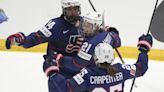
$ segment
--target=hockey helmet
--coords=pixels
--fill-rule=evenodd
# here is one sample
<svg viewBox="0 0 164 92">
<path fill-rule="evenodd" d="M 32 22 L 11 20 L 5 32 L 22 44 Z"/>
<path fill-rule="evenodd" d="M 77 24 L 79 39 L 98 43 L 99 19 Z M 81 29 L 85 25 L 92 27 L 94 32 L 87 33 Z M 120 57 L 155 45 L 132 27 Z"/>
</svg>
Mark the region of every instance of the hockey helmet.
<svg viewBox="0 0 164 92">
<path fill-rule="evenodd" d="M 97 33 L 97 32 L 101 27 L 103 20 L 103 18 L 102 13 L 98 12 L 91 12 L 87 13 L 87 14 L 83 16 L 83 22 L 82 27 L 83 31 L 82 32 L 85 37 L 88 37 L 93 35 Z"/>
<path fill-rule="evenodd" d="M 114 51 L 111 45 L 107 43 L 100 43 L 95 47 L 94 54 L 94 59 L 96 64 L 101 63 L 105 63 L 105 62 L 110 64 L 114 61 L 115 57 L 114 55 Z"/>
<path fill-rule="evenodd" d="M 63 0 L 61 1 L 62 7 L 63 8 L 74 7 L 79 6 L 79 8 L 81 4 L 80 4 L 79 0 Z"/>
<path fill-rule="evenodd" d="M 81 5 L 79 1 L 80 0 L 62 0 L 61 2 L 63 13 L 65 19 L 72 24 L 74 24 L 79 20 L 80 20 L 81 9 L 80 6 Z"/>
</svg>

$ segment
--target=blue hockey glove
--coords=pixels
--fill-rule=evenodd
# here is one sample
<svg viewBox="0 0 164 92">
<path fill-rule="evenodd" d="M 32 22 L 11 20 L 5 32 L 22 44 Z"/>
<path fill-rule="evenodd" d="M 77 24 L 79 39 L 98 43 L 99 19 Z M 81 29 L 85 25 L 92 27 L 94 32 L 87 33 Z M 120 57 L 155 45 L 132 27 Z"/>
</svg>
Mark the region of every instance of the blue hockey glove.
<svg viewBox="0 0 164 92">
<path fill-rule="evenodd" d="M 18 45 L 18 46 L 22 45 L 25 41 L 25 35 L 22 33 L 20 32 L 9 36 L 6 41 L 6 48 L 9 49 L 10 49 L 12 45 Z"/>
<path fill-rule="evenodd" d="M 143 52 L 147 52 L 150 51 L 151 47 L 152 47 L 153 41 L 152 36 L 150 34 L 144 35 L 143 33 L 143 35 L 139 37 L 139 41 L 138 42 L 137 47 L 139 47 L 139 51 Z"/>
<path fill-rule="evenodd" d="M 105 27 L 105 30 L 109 32 L 113 32 L 112 31 L 117 33 L 119 36 L 119 34 L 118 30 L 114 27 L 110 27 L 109 26 Z"/>
<path fill-rule="evenodd" d="M 71 53 L 75 51 L 79 52 L 78 51 L 80 50 L 80 46 L 81 47 L 84 40 L 82 37 L 78 37 L 75 43 L 71 44 L 67 44 L 66 51 L 66 52 Z"/>
<path fill-rule="evenodd" d="M 50 77 L 54 75 L 58 72 L 59 72 L 59 60 L 64 56 L 62 54 L 58 54 L 54 56 L 48 56 L 50 57 L 46 56 L 46 58 L 43 64 L 43 70 L 47 77 Z M 45 58 L 45 57 L 44 56 L 44 58 Z"/>
<path fill-rule="evenodd" d="M 44 61 L 43 66 L 43 70 L 47 77 L 50 77 L 55 74 L 59 71 L 59 68 L 56 63 L 52 61 L 50 62 Z"/>
<path fill-rule="evenodd" d="M 121 41 L 119 35 L 119 33 L 117 29 L 113 27 L 108 27 L 107 26 L 106 31 L 110 32 L 110 34 L 112 38 L 112 40 L 110 44 L 113 48 L 117 48 L 121 46 Z"/>
</svg>

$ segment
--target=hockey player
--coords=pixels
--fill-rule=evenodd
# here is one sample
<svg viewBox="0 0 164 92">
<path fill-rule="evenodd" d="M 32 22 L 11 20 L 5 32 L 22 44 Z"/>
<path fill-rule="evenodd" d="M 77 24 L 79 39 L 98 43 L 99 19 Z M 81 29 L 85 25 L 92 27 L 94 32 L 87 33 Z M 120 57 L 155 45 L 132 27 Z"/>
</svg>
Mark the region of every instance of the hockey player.
<svg viewBox="0 0 164 92">
<path fill-rule="evenodd" d="M 118 32 L 115 28 L 109 28 L 107 29 L 109 30 L 105 31 L 101 28 L 102 24 L 102 14 L 98 12 L 88 12 L 83 18 L 82 26 L 83 32 L 82 30 L 82 35 L 85 39 L 81 48 L 76 57 L 72 57 L 66 56 L 61 60 L 60 65 L 60 70 L 65 71 L 65 72 L 70 74 L 73 75 L 77 74 L 82 68 L 88 65 L 92 65 L 92 62 L 89 62 L 92 60 L 92 56 L 94 53 L 94 49 L 97 44 L 104 42 L 112 45 L 113 48 L 116 48 L 120 46 L 121 45 L 120 38 Z M 53 60 L 45 61 L 43 67 L 43 69 L 47 76 L 49 76 L 53 75 L 53 72 L 59 70 L 54 64 L 55 58 L 56 58 L 55 56 Z M 53 84 L 53 80 L 50 76 L 48 83 L 49 81 L 49 90 L 54 90 L 56 89 L 53 89 L 54 82 Z M 64 78 L 70 78 L 73 76 L 68 77 L 66 74 L 62 74 L 66 77 Z"/>
<path fill-rule="evenodd" d="M 53 77 L 56 72 L 59 71 L 59 68 L 68 72 L 75 74 L 81 70 L 79 69 L 81 69 L 86 66 L 94 69 L 95 67 L 95 62 L 94 64 L 95 58 L 94 52 L 95 50 L 98 51 L 95 48 L 97 47 L 99 43 L 105 43 L 109 44 L 114 48 L 120 46 L 120 40 L 118 34 L 118 33 L 115 28 L 110 28 L 110 30 L 106 31 L 102 31 L 102 32 L 96 35 L 91 32 L 90 33 L 92 34 L 88 34 L 86 33 L 90 31 L 88 30 L 94 31 L 92 32 L 97 33 L 99 32 L 94 32 L 95 30 L 90 30 L 95 28 L 92 27 L 95 27 L 99 29 L 102 22 L 101 20 L 103 18 L 96 17 L 96 15 L 100 16 L 101 14 L 92 12 L 94 13 L 89 13 L 85 16 L 84 17 L 83 32 L 87 34 L 83 34 L 87 37 L 87 39 L 83 44 L 79 52 L 77 57 L 72 57 L 64 56 L 64 58 L 61 54 L 57 55 L 57 59 L 54 59 L 53 61 L 45 62 L 43 67 L 46 74 L 49 78 L 49 91 L 52 92 L 55 90 L 57 90 L 56 86 L 56 82 L 59 87 L 61 85 L 63 88 L 63 84 L 58 84 L 58 82 L 65 83 L 65 77 L 62 77 L 64 75 L 57 75 L 61 77 L 60 78 Z M 147 61 L 147 55 L 145 55 L 149 50 L 152 44 L 152 39 L 150 35 L 142 35 L 144 36 L 140 37 L 138 47 L 139 45 L 139 51 L 140 49 L 141 53 L 145 53 L 140 55 L 138 61 L 139 63 L 140 59 L 140 57 L 142 61 L 145 62 Z M 109 68 L 112 69 L 112 70 L 110 74 L 114 75 L 115 71 L 116 72 L 114 68 Z M 110 64 L 102 64 L 105 65 L 101 67 L 108 67 L 109 65 Z M 119 71 L 121 64 L 117 64 L 114 66 L 119 66 L 118 69 Z M 76 79 L 82 82 L 84 81 L 81 77 L 80 79 Z M 129 65 L 125 65 L 125 68 L 130 67 Z M 58 61 L 57 64 L 53 62 L 54 61 Z M 105 53 L 105 51 L 103 52 L 101 52 L 101 54 Z M 144 69 L 142 73 L 141 71 L 142 75 L 144 73 Z M 71 81 L 67 83 L 71 83 L 73 81 Z M 101 23 L 98 25 L 99 21 Z M 80 90 L 84 88 L 79 88 Z M 143 58 L 142 56 L 143 54 L 144 56 Z M 68 91 L 64 91 L 62 92 L 66 92 Z M 100 18 L 100 21 L 97 20 L 99 20 Z M 97 55 L 100 56 L 102 55 Z M 63 91 L 58 91 L 61 92 Z M 92 14 L 92 18 L 91 16 Z M 108 55 L 107 57 L 109 57 Z M 111 55 L 110 57 L 112 57 Z M 103 61 L 101 62 L 103 63 Z M 142 62 L 141 64 L 143 64 Z M 145 68 L 144 66 L 143 68 Z M 78 74 L 77 76 L 79 76 Z M 130 76 L 129 74 L 128 76 Z M 71 80 L 73 80 L 72 78 Z M 77 88 L 76 90 L 78 90 Z M 92 25 L 93 24 L 95 25 Z M 116 35 L 113 35 L 114 34 Z M 140 63 L 139 64 L 140 66 Z M 65 87 L 65 84 L 64 85 Z"/>
<path fill-rule="evenodd" d="M 61 3 L 63 12 L 61 16 L 57 18 L 55 18 L 51 20 L 44 26 L 39 30 L 36 32 L 34 32 L 27 36 L 24 35 L 24 33 L 20 32 L 9 36 L 6 41 L 6 48 L 9 49 L 10 49 L 12 45 L 16 45 L 21 46 L 25 48 L 29 48 L 43 43 L 48 42 L 47 53 L 44 57 L 46 59 L 54 53 L 61 53 L 64 55 L 66 55 L 75 56 L 79 47 L 81 40 L 82 39 L 78 39 L 80 36 L 78 28 L 78 25 L 81 19 L 80 15 L 81 13 L 80 4 L 79 0 L 61 0 Z"/>
<path fill-rule="evenodd" d="M 3 9 L 0 8 L 0 24 L 3 23 L 3 22 L 8 20 L 8 18 L 5 13 Z"/>
<path fill-rule="evenodd" d="M 105 31 L 101 28 L 102 26 L 102 14 L 98 12 L 88 12 L 83 18 L 82 29 L 83 29 L 82 33 L 81 33 L 84 39 L 85 39 L 81 47 L 81 48 L 76 57 L 67 57 L 67 60 L 63 60 L 68 62 L 60 62 L 62 70 L 64 70 L 70 74 L 74 74 L 73 75 L 79 72 L 81 69 L 82 68 L 90 64 L 92 62 L 88 62 L 92 59 L 92 55 L 94 54 L 94 49 L 96 45 L 100 43 L 105 42 L 111 45 L 112 45 L 113 48 L 116 48 L 120 46 L 121 44 L 120 38 L 118 32 L 115 28 L 109 28 L 107 29 L 109 30 Z M 51 60 L 47 62 L 46 61 L 43 67 L 45 72 L 47 67 L 49 67 L 49 62 L 54 61 L 52 60 Z"/>
<path fill-rule="evenodd" d="M 64 55 L 66 55 L 75 56 L 79 47 L 80 41 L 79 44 L 77 42 L 80 35 L 79 36 L 78 25 L 79 23 L 81 18 L 80 15 L 81 13 L 80 4 L 79 0 L 61 0 L 62 10 L 63 12 L 61 16 L 57 18 L 52 19 L 44 26 L 39 30 L 36 32 L 34 32 L 27 36 L 24 35 L 24 33 L 20 32 L 9 36 L 6 41 L 6 48 L 9 49 L 10 49 L 12 45 L 17 45 L 21 46 L 25 48 L 29 48 L 43 43 L 48 42 L 47 53 L 48 54 L 44 56 L 45 58 L 45 59 L 52 55 L 54 53 L 61 53 Z"/>
<path fill-rule="evenodd" d="M 51 76 L 50 78 L 52 82 L 54 85 L 49 86 L 53 88 L 52 90 L 49 90 L 49 92 L 124 92 L 124 82 L 129 79 L 136 77 L 139 77 L 144 75 L 148 68 L 148 54 L 147 54 L 152 46 L 152 39 L 151 35 L 147 34 L 149 35 L 142 35 L 139 39 L 138 45 L 139 49 L 140 52 L 136 63 L 131 65 L 127 64 L 113 63 L 115 58 L 113 48 L 107 43 L 99 43 L 95 48 L 93 57 L 92 61 L 93 59 L 94 64 L 91 65 L 84 68 L 77 74 L 70 79 L 67 79 L 62 75 L 58 73 L 57 72 L 57 71 L 52 71 L 55 72 Z M 56 57 L 58 57 L 57 60 L 60 60 L 61 56 L 61 54 Z M 58 69 L 58 66 L 56 66 L 56 70 Z M 61 57 L 64 58 L 66 57 Z"/>
</svg>

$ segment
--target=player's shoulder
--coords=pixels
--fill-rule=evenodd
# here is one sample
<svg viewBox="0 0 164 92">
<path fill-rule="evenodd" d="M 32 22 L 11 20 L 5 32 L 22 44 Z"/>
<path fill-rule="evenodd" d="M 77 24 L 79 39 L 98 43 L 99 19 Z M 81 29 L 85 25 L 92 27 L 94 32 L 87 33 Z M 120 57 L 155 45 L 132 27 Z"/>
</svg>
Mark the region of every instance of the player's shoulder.
<svg viewBox="0 0 164 92">
<path fill-rule="evenodd" d="M 125 64 L 118 63 L 114 63 L 116 64 L 111 65 L 117 68 L 123 68 L 121 67 Z"/>
<path fill-rule="evenodd" d="M 99 38 L 104 37 L 108 34 L 110 33 L 108 32 L 103 30 L 99 30 L 99 33 L 92 37 L 90 38 L 97 38 L 98 37 Z"/>
<path fill-rule="evenodd" d="M 81 77 L 92 75 L 94 71 L 93 70 L 91 67 L 85 67 L 81 69 L 79 75 L 80 73 Z"/>
<path fill-rule="evenodd" d="M 82 70 L 74 76 L 73 77 L 73 78 L 78 85 L 80 85 L 85 82 L 88 77 L 87 76 L 88 72 L 87 68 L 82 68 L 84 69 L 80 69 Z"/>
<path fill-rule="evenodd" d="M 89 68 L 84 67 L 85 68 L 83 68 L 79 71 L 85 74 L 88 74 Z"/>
<path fill-rule="evenodd" d="M 62 29 L 66 24 L 65 25 L 65 21 L 63 17 L 61 15 L 60 17 L 56 17 L 51 19 L 47 22 L 46 27 L 47 25 L 49 29 L 58 30 Z"/>
<path fill-rule="evenodd" d="M 117 64 L 113 64 L 113 66 L 120 70 L 128 70 L 131 71 L 129 70 L 134 69 L 135 71 L 136 67 L 134 64 L 127 64 L 115 63 Z"/>
<path fill-rule="evenodd" d="M 91 41 L 95 42 L 94 43 L 98 42 L 99 44 L 99 40 L 101 43 L 101 41 L 107 37 L 108 37 L 108 32 L 104 31 L 101 32 L 93 37 L 91 37 Z"/>
<path fill-rule="evenodd" d="M 60 25 L 64 20 L 62 16 L 61 16 L 59 17 L 58 17 L 50 19 L 50 21 L 55 22 L 56 25 Z"/>
</svg>

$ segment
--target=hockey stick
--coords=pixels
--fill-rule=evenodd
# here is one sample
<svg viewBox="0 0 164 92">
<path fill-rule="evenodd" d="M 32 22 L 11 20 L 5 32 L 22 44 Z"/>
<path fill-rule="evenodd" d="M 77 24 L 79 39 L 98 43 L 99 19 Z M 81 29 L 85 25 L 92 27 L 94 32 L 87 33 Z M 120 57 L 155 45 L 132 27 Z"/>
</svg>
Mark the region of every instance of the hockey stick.
<svg viewBox="0 0 164 92">
<path fill-rule="evenodd" d="M 91 1 L 92 0 L 89 0 L 89 2 L 92 8 L 95 12 L 97 12 Z"/>
<path fill-rule="evenodd" d="M 122 63 L 125 64 L 125 63 L 122 57 L 117 48 L 115 48 L 116 51 Z M 93 2 L 92 4 L 91 0 L 89 0 L 89 2 L 92 8 L 95 12 L 97 12 L 94 6 L 93 7 Z M 103 15 L 103 24 L 102 24 L 104 27 L 104 12 Z"/>
<path fill-rule="evenodd" d="M 125 64 L 125 63 L 122 57 L 117 48 L 115 48 L 116 51 L 122 63 Z"/>
<path fill-rule="evenodd" d="M 147 33 L 148 34 L 149 34 L 151 26 L 152 26 L 153 20 L 155 13 L 158 2 L 158 0 L 157 0 L 155 5 L 154 8 L 153 12 L 150 23 Z M 133 81 L 131 87 L 130 92 L 132 92 L 134 84 L 135 84 L 136 77 L 136 73 L 133 79 Z"/>
</svg>

